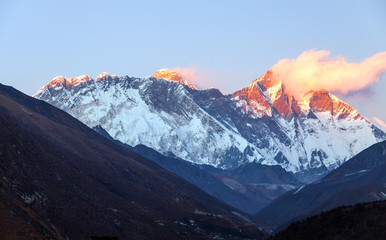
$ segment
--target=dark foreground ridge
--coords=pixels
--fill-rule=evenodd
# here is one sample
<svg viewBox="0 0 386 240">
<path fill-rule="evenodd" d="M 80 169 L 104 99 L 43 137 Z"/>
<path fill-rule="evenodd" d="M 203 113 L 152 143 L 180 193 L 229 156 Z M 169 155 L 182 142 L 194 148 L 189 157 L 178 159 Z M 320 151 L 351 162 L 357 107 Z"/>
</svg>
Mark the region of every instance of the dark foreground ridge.
<svg viewBox="0 0 386 240">
<path fill-rule="evenodd" d="M 265 208 L 256 214 L 258 218 L 269 223 L 276 224 L 281 229 L 292 222 L 312 216 L 339 206 L 352 205 L 362 202 L 370 202 L 386 199 L 386 141 L 384 141 L 373 145 L 358 154 L 317 182 L 303 186 L 288 192 L 271 203 Z"/>
<path fill-rule="evenodd" d="M 66 113 L 42 101 L 31 98 L 12 88 L 0 84 L 0 203 L 0 235 L 10 239 L 66 239 L 88 239 L 92 236 L 113 236 L 122 239 L 207 239 L 212 238 L 241 239 L 262 239 L 266 237 L 253 223 L 253 218 L 215 199 L 179 177 L 165 170 L 151 161 L 103 137 Z"/>
<path fill-rule="evenodd" d="M 293 223 L 286 229 L 270 239 L 275 240 L 280 240 L 295 239 L 299 240 L 320 239 L 336 240 L 367 239 L 386 239 L 386 201 L 376 201 L 378 202 L 364 203 L 360 203 L 353 206 L 349 206 L 339 207 L 312 217 L 302 221 Z"/>
<path fill-rule="evenodd" d="M 230 170 L 219 169 L 208 165 L 196 165 L 178 158 L 170 156 L 166 156 L 144 145 L 139 145 L 132 147 L 112 138 L 100 125 L 92 129 L 103 136 L 128 148 L 144 157 L 153 161 L 162 167 L 174 173 L 212 196 L 229 205 L 249 214 L 254 214 L 270 203 L 274 199 L 281 195 L 290 189 L 295 188 L 301 184 L 291 173 L 287 172 L 280 166 L 273 166 L 263 165 L 256 163 L 249 163 L 238 168 Z M 271 228 L 264 223 L 260 223 L 265 228 Z M 266 188 L 267 184 L 271 188 Z"/>
</svg>

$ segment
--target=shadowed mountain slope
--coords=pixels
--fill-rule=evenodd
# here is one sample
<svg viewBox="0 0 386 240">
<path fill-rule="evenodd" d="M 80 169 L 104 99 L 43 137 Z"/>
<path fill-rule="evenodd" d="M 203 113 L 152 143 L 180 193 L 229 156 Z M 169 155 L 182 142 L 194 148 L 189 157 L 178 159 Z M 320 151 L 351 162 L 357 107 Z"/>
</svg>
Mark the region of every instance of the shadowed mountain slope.
<svg viewBox="0 0 386 240">
<path fill-rule="evenodd" d="M 338 206 L 354 204 L 360 202 L 366 202 L 386 199 L 386 141 L 375 144 L 357 155 L 319 181 L 308 185 L 303 186 L 288 192 L 274 201 L 255 215 L 260 219 L 267 222 L 285 226 L 289 223 L 306 217 L 311 216 Z"/>
<path fill-rule="evenodd" d="M 164 168 L 172 172 L 198 187 L 212 196 L 240 210 L 250 214 L 254 214 L 267 205 L 274 199 L 291 189 L 295 188 L 300 185 L 299 181 L 279 166 L 270 166 L 253 163 L 248 164 L 233 170 L 223 170 L 215 168 L 211 166 L 196 165 L 180 159 L 176 157 L 166 156 L 144 145 L 139 145 L 132 147 L 113 139 L 102 127 L 98 126 L 93 128 L 97 132 L 112 141 L 114 141 L 130 149 L 144 157 L 153 161 Z"/>
<path fill-rule="evenodd" d="M 116 236 L 122 239 L 202 239 L 215 237 L 234 238 L 262 238 L 266 236 L 252 224 L 248 223 L 248 216 L 215 199 L 184 180 L 165 170 L 149 160 L 105 138 L 64 112 L 42 101 L 31 98 L 10 87 L 0 85 L 0 151 L 1 155 L 0 176 L 14 193 L 14 198 L 23 203 L 23 207 L 39 214 L 36 219 L 44 221 L 40 224 L 49 232 L 70 239 L 87 239 L 92 235 L 105 235 Z M 0 203 L 6 201 L 2 194 Z"/>
<path fill-rule="evenodd" d="M 53 227 L 45 223 L 42 217 L 40 216 L 26 205 L 23 201 L 8 185 L 4 179 L 0 179 L 0 238 L 5 240 L 20 239 L 64 239 L 57 233 Z"/>
</svg>

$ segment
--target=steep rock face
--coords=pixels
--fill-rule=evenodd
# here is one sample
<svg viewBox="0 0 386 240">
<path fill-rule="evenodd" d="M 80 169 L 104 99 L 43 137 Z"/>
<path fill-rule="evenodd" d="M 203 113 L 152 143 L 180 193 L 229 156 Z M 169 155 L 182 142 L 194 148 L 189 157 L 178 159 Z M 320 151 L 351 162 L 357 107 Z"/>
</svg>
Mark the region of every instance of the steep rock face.
<svg viewBox="0 0 386 240">
<path fill-rule="evenodd" d="M 290 95 L 285 91 L 285 87 L 282 83 L 272 71 L 273 70 L 269 70 L 261 77 L 253 81 L 252 84 L 232 94 L 233 97 L 246 102 L 249 107 L 253 109 L 256 114 L 256 116 L 260 117 L 266 115 L 272 117 L 272 109 L 275 108 L 280 117 L 285 119 L 289 119 L 295 114 L 299 115 L 302 112 L 297 102 L 294 97 Z"/>
<path fill-rule="evenodd" d="M 143 79 L 124 76 L 119 78 L 99 78 L 99 81 L 84 81 L 77 85 L 67 85 L 51 86 L 52 82 L 39 90 L 34 96 L 66 111 L 90 127 L 101 126 L 115 139 L 131 146 L 142 144 L 150 147 L 164 154 L 178 157 L 197 164 L 206 164 L 227 169 L 235 168 L 246 163 L 253 162 L 269 165 L 280 165 L 288 171 L 299 173 L 309 172 L 313 178 L 337 167 L 363 149 L 386 138 L 385 133 L 378 129 L 347 104 L 325 91 L 316 91 L 308 93 L 301 99 L 297 99 L 287 92 L 281 80 L 270 70 L 247 87 L 229 95 L 224 95 L 216 89 L 197 90 L 169 71 L 158 71 L 153 77 Z"/>
</svg>

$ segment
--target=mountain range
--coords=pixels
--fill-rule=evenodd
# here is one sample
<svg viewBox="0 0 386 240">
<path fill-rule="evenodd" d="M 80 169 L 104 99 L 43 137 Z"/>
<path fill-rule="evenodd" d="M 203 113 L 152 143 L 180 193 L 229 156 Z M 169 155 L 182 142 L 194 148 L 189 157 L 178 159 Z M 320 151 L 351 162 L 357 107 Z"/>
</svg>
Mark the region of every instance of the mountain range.
<svg viewBox="0 0 386 240">
<path fill-rule="evenodd" d="M 277 165 L 292 173 L 302 182 L 313 182 L 339 166 L 365 148 L 386 138 L 386 134 L 372 124 L 349 105 L 325 90 L 310 91 L 300 99 L 293 96 L 286 88 L 279 76 L 270 70 L 247 86 L 231 94 L 224 95 L 217 89 L 200 90 L 177 73 L 166 69 L 162 69 L 149 78 L 120 77 L 103 73 L 94 79 L 86 75 L 73 78 L 57 77 L 41 88 L 33 97 L 45 101 L 67 112 L 91 128 L 98 126 L 106 131 L 112 138 L 130 146 L 145 145 L 167 156 L 175 157 L 199 165 L 209 165 L 224 170 L 235 169 L 249 163 L 257 163 L 270 166 Z"/>
</svg>

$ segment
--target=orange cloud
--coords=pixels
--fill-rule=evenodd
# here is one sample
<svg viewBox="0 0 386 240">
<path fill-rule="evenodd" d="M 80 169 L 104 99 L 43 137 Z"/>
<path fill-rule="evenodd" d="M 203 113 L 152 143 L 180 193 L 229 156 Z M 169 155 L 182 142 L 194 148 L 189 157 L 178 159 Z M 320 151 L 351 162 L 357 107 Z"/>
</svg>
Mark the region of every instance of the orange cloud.
<svg viewBox="0 0 386 240">
<path fill-rule="evenodd" d="M 172 69 L 171 70 L 176 72 L 184 78 L 184 80 L 185 80 L 201 89 L 203 88 L 202 83 L 203 83 L 202 79 L 202 75 L 198 73 L 198 69 L 197 68 L 193 66 L 189 66 L 189 67 L 182 68 L 180 67 L 176 67 Z"/>
<path fill-rule="evenodd" d="M 376 117 L 373 117 L 374 120 L 381 126 L 386 129 L 386 123 L 384 122 L 380 119 Z"/>
<path fill-rule="evenodd" d="M 239 84 L 239 80 L 241 77 L 231 71 L 227 70 L 223 70 L 213 69 L 198 67 L 194 65 L 191 65 L 187 67 L 177 67 L 170 69 L 181 75 L 185 80 L 201 89 L 218 88 L 223 94 L 232 93 L 236 89 L 240 88 Z"/>
<path fill-rule="evenodd" d="M 340 56 L 331 58 L 329 51 L 324 50 L 318 51 L 314 50 L 310 50 L 304 52 L 295 59 L 281 59 L 272 69 L 280 78 L 288 90 L 293 94 L 299 98 L 307 92 L 311 90 L 319 90 L 324 89 L 336 93 L 345 94 L 363 89 L 371 85 L 380 79 L 380 74 L 386 71 L 386 52 L 378 53 L 360 63 L 353 63 L 347 62 L 345 58 Z"/>
</svg>

